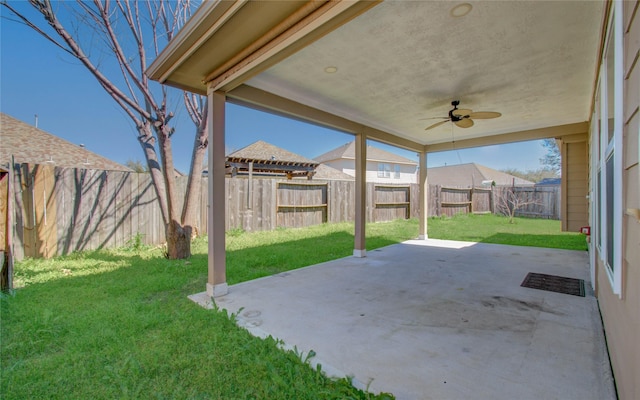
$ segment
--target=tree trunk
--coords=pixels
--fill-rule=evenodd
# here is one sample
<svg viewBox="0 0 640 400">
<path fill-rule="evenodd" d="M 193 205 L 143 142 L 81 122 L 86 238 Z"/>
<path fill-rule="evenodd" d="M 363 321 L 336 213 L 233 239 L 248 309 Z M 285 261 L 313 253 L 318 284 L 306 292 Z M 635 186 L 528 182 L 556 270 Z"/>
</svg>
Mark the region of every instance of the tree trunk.
<svg viewBox="0 0 640 400">
<path fill-rule="evenodd" d="M 190 226 L 182 226 L 178 221 L 172 220 L 167 225 L 166 230 L 167 248 L 166 257 L 169 259 L 185 259 L 191 256 L 190 250 L 192 227 Z"/>
<path fill-rule="evenodd" d="M 167 257 L 170 259 L 182 259 L 190 257 L 190 250 L 192 227 L 191 225 L 187 225 L 181 220 L 177 205 L 178 203 L 175 173 L 173 163 L 171 139 L 171 128 L 165 124 L 159 124 L 156 129 L 157 136 L 159 140 L 162 166 L 162 171 L 164 176 L 167 204 L 169 215 L 169 220 L 166 225 Z"/>
<path fill-rule="evenodd" d="M 198 125 L 192 155 L 192 159 L 190 167 L 190 173 L 188 179 L 181 219 L 183 224 L 193 226 L 195 219 L 196 209 L 196 205 L 199 201 L 202 188 L 202 173 L 204 157 L 208 145 L 207 128 L 208 124 L 207 119 L 207 108 L 205 104 L 201 121 Z M 196 229 L 196 234 L 200 233 Z"/>
<path fill-rule="evenodd" d="M 169 223 L 170 219 L 166 196 L 165 182 L 155 149 L 155 138 L 150 131 L 149 123 L 138 127 L 139 136 L 138 139 L 143 150 L 156 195 L 158 199 L 162 217 L 165 226 Z"/>
</svg>

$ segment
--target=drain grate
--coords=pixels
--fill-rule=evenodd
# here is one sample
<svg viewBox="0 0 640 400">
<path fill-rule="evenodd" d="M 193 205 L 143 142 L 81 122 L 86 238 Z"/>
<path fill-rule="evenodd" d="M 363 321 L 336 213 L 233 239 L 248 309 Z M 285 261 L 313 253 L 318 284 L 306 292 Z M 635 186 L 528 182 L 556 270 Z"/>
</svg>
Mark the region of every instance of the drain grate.
<svg viewBox="0 0 640 400">
<path fill-rule="evenodd" d="M 584 297 L 585 297 L 584 280 L 572 278 L 529 272 L 520 286 L 536 289 L 549 291 Z"/>
</svg>

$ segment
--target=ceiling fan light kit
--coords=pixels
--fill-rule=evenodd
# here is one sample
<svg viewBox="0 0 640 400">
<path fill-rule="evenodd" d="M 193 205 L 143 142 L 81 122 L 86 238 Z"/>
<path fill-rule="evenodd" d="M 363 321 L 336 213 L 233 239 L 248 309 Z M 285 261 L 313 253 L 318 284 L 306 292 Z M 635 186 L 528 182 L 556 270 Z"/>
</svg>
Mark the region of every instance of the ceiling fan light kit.
<svg viewBox="0 0 640 400">
<path fill-rule="evenodd" d="M 448 117 L 441 117 L 445 120 L 436 123 L 424 129 L 426 130 L 430 130 L 450 121 L 460 128 L 468 128 L 474 125 L 473 119 L 490 119 L 500 117 L 502 113 L 490 111 L 484 111 L 474 112 L 470 109 L 457 109 L 460 102 L 459 100 L 455 100 L 450 104 L 454 107 L 449 112 Z"/>
</svg>

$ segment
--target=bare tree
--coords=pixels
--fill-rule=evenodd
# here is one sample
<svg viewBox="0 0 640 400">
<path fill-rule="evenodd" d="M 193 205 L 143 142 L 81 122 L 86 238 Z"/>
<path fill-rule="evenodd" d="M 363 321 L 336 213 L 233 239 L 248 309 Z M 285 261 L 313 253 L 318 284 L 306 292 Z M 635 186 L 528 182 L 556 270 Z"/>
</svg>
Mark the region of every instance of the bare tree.
<svg viewBox="0 0 640 400">
<path fill-rule="evenodd" d="M 193 6 L 190 0 L 149 0 L 145 1 L 105 0 L 78 1 L 74 3 L 56 3 L 55 9 L 50 0 L 29 0 L 28 3 L 44 18 L 38 21 L 26 17 L 11 4 L 4 0 L 0 3 L 12 12 L 19 21 L 27 25 L 80 62 L 134 123 L 138 136 L 159 202 L 167 239 L 167 257 L 174 259 L 190 257 L 190 247 L 197 196 L 200 191 L 202 164 L 207 146 L 206 98 L 183 93 L 182 100 L 196 128 L 188 182 L 183 209 L 179 210 L 172 151 L 172 139 L 175 129 L 171 122 L 174 115 L 173 109 L 168 104 L 170 99 L 168 88 L 149 80 L 144 73 L 150 57 L 155 58 L 192 12 Z M 109 77 L 113 71 L 102 67 L 106 56 L 108 61 L 115 61 L 117 73 Z M 93 40 L 89 43 L 81 43 L 82 33 L 91 30 Z"/>
<path fill-rule="evenodd" d="M 511 225 L 516 221 L 514 219 L 517 211 L 529 205 L 540 205 L 540 202 L 535 199 L 526 198 L 522 192 L 518 192 L 514 187 L 507 187 L 500 190 L 495 190 L 495 207 L 497 213 L 507 216 Z"/>
</svg>

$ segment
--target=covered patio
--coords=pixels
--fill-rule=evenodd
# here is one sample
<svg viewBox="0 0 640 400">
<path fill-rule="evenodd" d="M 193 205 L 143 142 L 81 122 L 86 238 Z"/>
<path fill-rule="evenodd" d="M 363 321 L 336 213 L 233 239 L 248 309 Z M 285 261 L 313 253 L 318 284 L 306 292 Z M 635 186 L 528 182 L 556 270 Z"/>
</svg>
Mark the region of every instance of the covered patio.
<svg viewBox="0 0 640 400">
<path fill-rule="evenodd" d="M 237 1 L 205 2 L 147 70 L 151 79 L 208 96 L 209 140 L 209 261 L 206 291 L 191 298 L 211 307 L 211 301 L 237 315 L 239 322 L 259 336 L 271 335 L 304 352 L 316 351 L 315 359 L 330 374 L 353 376 L 358 386 L 392 393 L 400 399 L 512 399 L 614 399 L 615 395 L 597 302 L 593 294 L 589 253 L 429 240 L 426 212 L 427 156 L 433 152 L 555 137 L 560 142 L 562 155 L 563 230 L 575 230 L 588 223 L 588 135 L 607 15 L 605 2 L 574 2 L 302 1 Z M 353 258 L 346 258 L 234 286 L 227 287 L 224 231 L 225 109 L 227 101 L 350 133 L 355 136 L 356 203 Z M 367 143 L 370 139 L 419 153 L 420 217 L 419 239 L 366 253 L 365 239 Z M 519 286 L 529 272 L 585 279 L 585 298 Z M 461 123 L 451 112 L 452 101 L 458 101 L 463 115 L 477 115 L 477 121 Z"/>
<path fill-rule="evenodd" d="M 227 295 L 215 299 L 217 306 L 237 315 L 238 323 L 258 337 L 272 336 L 284 341 L 284 346 L 306 353 L 312 350 L 317 354 L 309 360 L 314 366 L 319 363 L 328 375 L 353 377 L 354 385 L 376 392 L 390 392 L 400 399 L 552 399 L 608 400 L 616 398 L 598 307 L 589 283 L 588 257 L 587 252 L 447 241 L 429 239 L 408 241 L 369 252 L 366 258 L 349 257 L 232 286 Z M 586 297 L 521 287 L 521 283 L 529 272 L 585 279 Z M 202 305 L 212 307 L 211 298 L 204 292 L 190 297 Z"/>
<path fill-rule="evenodd" d="M 209 273 L 207 292 L 214 297 L 228 294 L 224 241 L 225 107 L 228 102 L 279 114 L 355 135 L 355 209 L 354 256 L 365 257 L 366 189 L 367 141 L 373 140 L 416 152 L 419 156 L 420 239 L 427 239 L 427 156 L 432 152 L 548 138 L 561 140 L 563 188 L 563 230 L 575 230 L 587 224 L 587 196 L 588 179 L 587 138 L 599 55 L 604 2 L 583 2 L 577 8 L 573 2 L 487 2 L 457 3 L 445 1 L 290 1 L 205 1 L 146 71 L 150 79 L 208 96 L 209 140 Z M 452 104 L 459 104 L 459 114 L 452 114 Z"/>
</svg>

